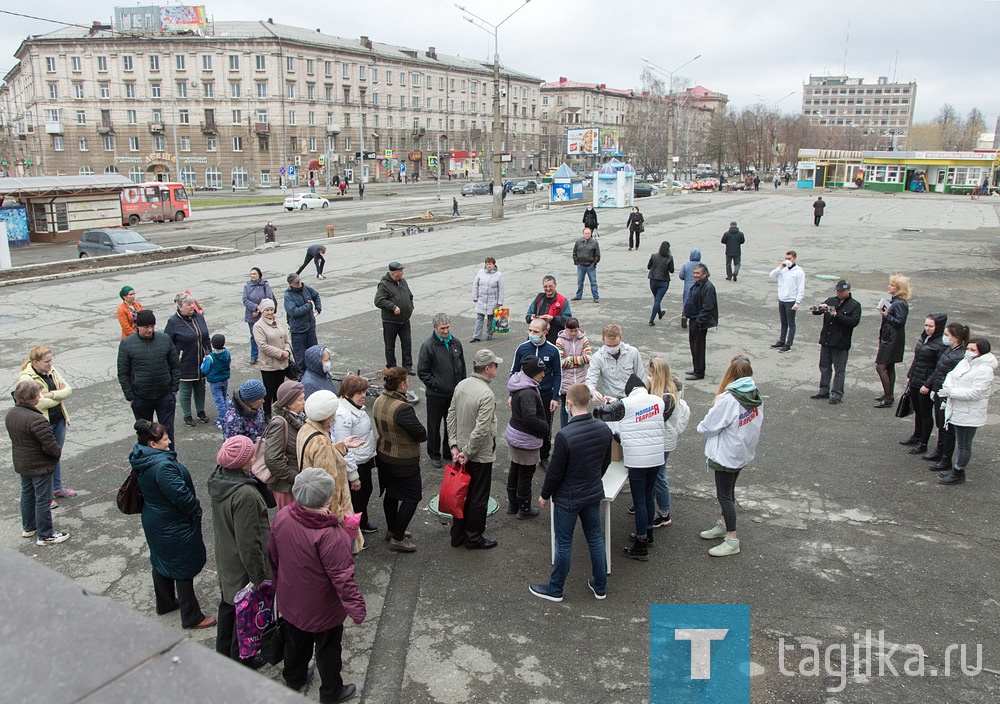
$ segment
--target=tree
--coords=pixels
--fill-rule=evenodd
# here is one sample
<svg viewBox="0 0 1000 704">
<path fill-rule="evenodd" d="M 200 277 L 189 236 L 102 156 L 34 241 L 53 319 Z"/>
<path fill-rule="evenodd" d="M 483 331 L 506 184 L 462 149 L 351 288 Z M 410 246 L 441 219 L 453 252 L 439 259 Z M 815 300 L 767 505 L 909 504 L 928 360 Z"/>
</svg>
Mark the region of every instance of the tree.
<svg viewBox="0 0 1000 704">
<path fill-rule="evenodd" d="M 635 155 L 634 167 L 638 170 L 657 172 L 671 168 L 667 161 L 669 106 L 664 97 L 664 83 L 646 67 L 641 76 L 641 87 L 636 93 L 628 118 L 628 122 L 624 125 L 621 136 L 623 153 Z"/>
</svg>

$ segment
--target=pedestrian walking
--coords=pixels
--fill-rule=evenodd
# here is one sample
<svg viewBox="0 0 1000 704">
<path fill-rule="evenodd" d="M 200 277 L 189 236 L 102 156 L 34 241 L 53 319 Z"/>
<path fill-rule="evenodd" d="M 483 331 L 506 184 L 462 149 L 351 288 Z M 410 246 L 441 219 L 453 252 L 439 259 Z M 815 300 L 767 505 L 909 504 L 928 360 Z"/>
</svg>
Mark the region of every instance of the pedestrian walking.
<svg viewBox="0 0 1000 704">
<path fill-rule="evenodd" d="M 476 306 L 476 323 L 473 336 L 468 342 L 472 343 L 479 342 L 483 337 L 484 321 L 486 327 L 485 338 L 490 341 L 493 337 L 494 311 L 504 306 L 505 290 L 504 278 L 497 266 L 495 258 L 486 256 L 484 267 L 477 272 L 472 285 L 472 299 Z"/>
<path fill-rule="evenodd" d="M 589 203 L 583 214 L 582 222 L 585 229 L 589 228 L 594 235 L 597 236 L 598 222 L 597 214 L 592 204 Z"/>
<path fill-rule="evenodd" d="M 53 366 L 53 353 L 47 346 L 41 345 L 32 348 L 29 352 L 28 360 L 23 364 L 17 382 L 29 381 L 39 385 L 40 397 L 35 407 L 49 423 L 52 432 L 59 447 L 64 446 L 69 419 L 69 414 L 64 404 L 72 395 L 73 389 Z M 63 485 L 61 473 L 61 461 L 57 459 L 52 477 L 52 493 L 55 499 L 77 497 L 77 492 Z"/>
<path fill-rule="evenodd" d="M 573 301 L 579 301 L 582 297 L 585 277 L 589 280 L 591 292 L 594 303 L 599 303 L 599 295 L 597 279 L 597 266 L 600 261 L 601 255 L 599 243 L 592 237 L 592 230 L 588 227 L 584 227 L 582 236 L 574 245 L 572 257 L 577 269 L 577 290 Z"/>
<path fill-rule="evenodd" d="M 810 309 L 813 315 L 824 315 L 819 339 L 820 349 L 819 367 L 820 371 L 819 390 L 809 398 L 813 399 L 829 399 L 829 403 L 833 405 L 841 403 L 844 394 L 846 369 L 853 332 L 860 322 L 862 311 L 861 305 L 851 296 L 851 284 L 845 280 L 839 280 L 835 286 L 835 295 L 827 299 L 821 304 Z"/>
<path fill-rule="evenodd" d="M 632 210 L 627 220 L 626 225 L 629 232 L 629 251 L 639 248 L 640 238 L 642 232 L 644 232 L 644 216 L 641 214 L 638 206 L 633 206 Z"/>
<path fill-rule="evenodd" d="M 774 189 L 777 190 L 780 184 L 780 177 L 776 172 L 773 179 Z"/>
<path fill-rule="evenodd" d="M 210 353 L 211 340 L 207 323 L 202 313 L 197 310 L 197 303 L 190 294 L 182 293 L 175 297 L 176 312 L 167 322 L 164 331 L 170 338 L 177 351 L 180 369 L 180 375 L 178 401 L 185 424 L 191 427 L 195 426 L 192 410 L 192 397 L 194 402 L 194 410 L 201 423 L 208 423 L 209 419 L 205 411 L 205 377 L 200 367 L 206 355 Z"/>
<path fill-rule="evenodd" d="M 683 314 L 686 307 L 690 296 L 691 289 L 693 288 L 695 281 L 693 274 L 693 270 L 695 266 L 701 263 L 701 254 L 699 249 L 693 248 L 689 255 L 689 260 L 683 264 L 678 272 L 678 278 L 684 282 L 684 287 L 682 297 L 682 303 L 681 326 L 685 330 L 688 326 L 688 318 Z"/>
<path fill-rule="evenodd" d="M 315 268 L 317 273 L 317 279 L 325 279 L 323 272 L 325 265 L 325 259 L 324 255 L 327 250 L 326 245 L 315 244 L 308 247 L 306 255 L 302 265 L 297 270 L 295 273 L 300 275 L 302 272 L 311 261 L 314 261 Z"/>
<path fill-rule="evenodd" d="M 755 172 L 753 179 L 753 184 L 754 190 L 755 192 L 759 192 L 759 188 L 761 181 L 760 177 Z"/>
<path fill-rule="evenodd" d="M 443 458 L 449 458 L 451 444 L 448 438 L 446 419 L 456 385 L 466 377 L 466 368 L 462 343 L 450 333 L 451 321 L 445 313 L 436 313 L 432 320 L 432 334 L 422 345 L 418 355 L 417 375 L 425 387 L 425 396 L 427 412 L 427 453 L 434 468 L 443 468 Z"/>
<path fill-rule="evenodd" d="M 905 327 L 908 315 L 908 305 L 911 295 L 908 277 L 896 274 L 890 277 L 887 291 L 891 297 L 890 301 L 880 300 L 879 309 L 882 319 L 879 332 L 878 349 L 875 361 L 876 370 L 884 392 L 876 399 L 876 408 L 888 408 L 894 406 L 895 365 L 903 360 L 905 345 Z"/>
<path fill-rule="evenodd" d="M 155 331 L 156 318 L 152 310 L 144 309 L 136 315 L 136 332 L 122 340 L 119 345 L 117 360 L 117 374 L 119 383 L 136 419 L 153 420 L 154 412 L 158 421 L 166 428 L 172 443 L 177 393 L 180 381 L 181 373 L 177 350 L 169 336 Z"/>
<path fill-rule="evenodd" d="M 647 264 L 649 285 L 653 298 L 653 303 L 648 325 L 654 327 L 656 320 L 664 318 L 665 312 L 662 308 L 662 301 L 669 288 L 670 274 L 674 272 L 674 261 L 670 249 L 670 242 L 662 241 L 657 252 L 652 254 Z"/>
<path fill-rule="evenodd" d="M 245 321 L 250 331 L 250 365 L 256 365 L 258 358 L 258 347 L 253 332 L 254 325 L 259 321 L 261 314 L 259 307 L 263 299 L 271 299 L 277 306 L 277 299 L 267 280 L 263 276 L 262 270 L 256 266 L 250 269 L 249 280 L 243 285 L 242 300 L 245 310 Z"/>
<path fill-rule="evenodd" d="M 277 227 L 269 220 L 263 229 L 265 243 L 274 243 L 276 240 L 276 233 Z"/>
<path fill-rule="evenodd" d="M 457 198 L 453 196 L 452 203 L 452 216 L 456 217 L 460 216 Z"/>
<path fill-rule="evenodd" d="M 805 295 L 805 286 L 806 274 L 797 263 L 797 253 L 790 249 L 786 254 L 785 260 L 769 273 L 769 278 L 776 278 L 778 283 L 777 295 L 780 326 L 779 339 L 770 347 L 777 349 L 782 353 L 790 351 L 792 347 L 796 330 L 796 313 Z"/>
<path fill-rule="evenodd" d="M 814 225 L 818 227 L 825 211 L 826 203 L 820 195 L 813 204 L 814 216 Z"/>
<path fill-rule="evenodd" d="M 363 182 L 359 181 L 358 184 L 358 188 L 359 198 L 360 200 L 364 200 L 365 187 Z"/>
<path fill-rule="evenodd" d="M 721 242 L 725 247 L 726 269 L 726 280 L 736 282 L 741 266 L 742 246 L 745 242 L 745 235 L 739 229 L 735 220 L 731 221 L 729 229 L 723 234 Z"/>
<path fill-rule="evenodd" d="M 412 355 L 412 343 L 410 319 L 414 309 L 413 296 L 404 277 L 404 265 L 396 260 L 388 263 L 388 270 L 378 284 L 373 303 L 381 312 L 386 364 L 387 369 L 397 366 L 395 348 L 397 337 L 400 343 L 402 362 L 402 366 L 406 368 L 409 374 L 414 375 Z"/>
</svg>

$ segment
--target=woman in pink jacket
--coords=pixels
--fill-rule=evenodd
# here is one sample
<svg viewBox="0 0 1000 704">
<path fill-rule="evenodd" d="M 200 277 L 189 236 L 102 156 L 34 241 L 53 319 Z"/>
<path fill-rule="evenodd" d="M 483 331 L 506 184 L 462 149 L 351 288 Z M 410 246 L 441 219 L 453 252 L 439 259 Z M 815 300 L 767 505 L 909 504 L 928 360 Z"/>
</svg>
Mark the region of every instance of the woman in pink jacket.
<svg viewBox="0 0 1000 704">
<path fill-rule="evenodd" d="M 560 354 L 560 362 L 562 369 L 562 378 L 560 392 L 560 427 L 565 427 L 569 420 L 565 405 L 567 391 L 571 385 L 585 382 L 592 352 L 589 339 L 579 325 L 579 321 L 572 317 L 567 320 L 565 328 L 558 333 L 556 344 Z"/>
</svg>

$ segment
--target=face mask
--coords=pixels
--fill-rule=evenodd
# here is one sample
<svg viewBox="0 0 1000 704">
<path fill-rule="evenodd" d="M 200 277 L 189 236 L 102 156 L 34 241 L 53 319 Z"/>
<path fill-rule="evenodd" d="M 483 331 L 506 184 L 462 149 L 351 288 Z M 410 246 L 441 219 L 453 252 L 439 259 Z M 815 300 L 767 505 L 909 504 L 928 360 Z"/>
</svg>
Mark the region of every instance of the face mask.
<svg viewBox="0 0 1000 704">
<path fill-rule="evenodd" d="M 605 350 L 610 354 L 613 355 L 618 353 L 620 348 L 620 344 L 612 346 L 604 345 Z"/>
<path fill-rule="evenodd" d="M 951 346 L 953 341 L 952 340 L 952 339 L 946 334 L 942 336 L 942 338 L 943 343 L 947 346 Z"/>
<path fill-rule="evenodd" d="M 540 343 L 543 338 L 539 335 L 529 333 L 529 340 L 536 345 Z"/>
<path fill-rule="evenodd" d="M 322 366 L 324 373 L 328 373 L 330 371 L 332 363 L 328 361 L 329 362 L 324 362 L 323 361 Z"/>
<path fill-rule="evenodd" d="M 969 350 L 966 350 L 965 355 L 965 359 L 971 362 L 972 360 L 978 356 L 978 354 Z"/>
<path fill-rule="evenodd" d="M 791 268 L 795 266 L 795 262 L 786 259 L 785 263 L 786 267 L 787 268 Z"/>
</svg>

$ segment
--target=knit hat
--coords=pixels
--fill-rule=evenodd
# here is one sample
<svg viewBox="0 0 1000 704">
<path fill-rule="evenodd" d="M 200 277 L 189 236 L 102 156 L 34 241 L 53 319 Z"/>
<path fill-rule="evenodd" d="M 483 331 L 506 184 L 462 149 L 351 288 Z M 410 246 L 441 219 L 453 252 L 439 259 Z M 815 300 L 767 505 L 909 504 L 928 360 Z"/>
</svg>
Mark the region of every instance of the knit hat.
<svg viewBox="0 0 1000 704">
<path fill-rule="evenodd" d="M 247 436 L 237 435 L 225 440 L 217 454 L 216 460 L 219 466 L 227 469 L 244 470 L 254 457 L 255 445 Z"/>
<path fill-rule="evenodd" d="M 640 387 L 644 387 L 644 383 L 641 378 L 634 374 L 630 374 L 625 386 L 625 392 L 626 396 L 631 394 L 632 391 Z"/>
<path fill-rule="evenodd" d="M 126 285 L 121 288 L 119 293 L 120 299 L 124 299 L 126 295 L 130 292 L 134 291 L 133 287 Z"/>
<path fill-rule="evenodd" d="M 264 279 L 261 269 L 257 267 L 252 267 L 250 271 L 255 272 L 258 274 L 258 281 L 263 281 Z"/>
<path fill-rule="evenodd" d="M 545 372 L 546 368 L 542 361 L 537 356 L 532 355 L 522 358 L 520 369 L 523 373 L 530 377 L 533 377 L 538 374 Z"/>
<path fill-rule="evenodd" d="M 220 350 L 225 349 L 226 339 L 223 334 L 216 334 L 211 337 L 211 342 L 213 349 Z"/>
<path fill-rule="evenodd" d="M 318 508 L 325 505 L 333 495 L 335 487 L 334 479 L 322 468 L 304 468 L 295 478 L 292 487 L 292 495 L 299 504 L 307 508 Z"/>
<path fill-rule="evenodd" d="M 156 321 L 155 316 L 151 310 L 143 309 L 136 314 L 136 326 L 141 327 L 155 325 Z"/>
<path fill-rule="evenodd" d="M 281 407 L 285 408 L 300 395 L 304 394 L 304 386 L 300 382 L 293 380 L 285 380 L 278 388 L 276 396 L 276 404 Z"/>
<path fill-rule="evenodd" d="M 308 419 L 315 421 L 320 422 L 332 417 L 336 412 L 339 406 L 339 399 L 332 391 L 326 390 L 317 390 L 310 395 L 306 400 L 305 407 L 305 412 Z"/>
<path fill-rule="evenodd" d="M 261 381 L 255 379 L 251 379 L 242 383 L 239 388 L 239 393 L 240 397 L 243 401 L 248 403 L 263 399 L 266 395 L 266 389 Z"/>
<path fill-rule="evenodd" d="M 272 310 L 276 308 L 275 304 L 273 300 L 269 298 L 263 298 L 257 307 L 258 311 L 263 311 L 266 309 L 272 309 Z"/>
</svg>

